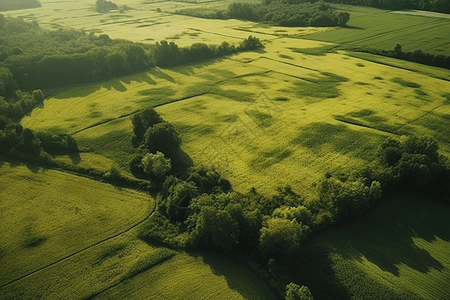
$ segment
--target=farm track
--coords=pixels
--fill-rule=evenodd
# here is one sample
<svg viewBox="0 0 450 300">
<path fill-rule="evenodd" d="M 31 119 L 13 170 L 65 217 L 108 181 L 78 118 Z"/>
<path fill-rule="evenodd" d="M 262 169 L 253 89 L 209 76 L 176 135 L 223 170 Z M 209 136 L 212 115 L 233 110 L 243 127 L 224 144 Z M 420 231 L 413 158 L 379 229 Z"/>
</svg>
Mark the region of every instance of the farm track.
<svg viewBox="0 0 450 300">
<path fill-rule="evenodd" d="M 138 226 L 153 216 L 156 210 L 156 205 L 152 210 L 148 212 L 146 216 L 136 223 L 120 232 L 113 235 L 107 238 L 101 240 L 91 245 L 66 256 L 38 269 L 21 276 L 7 283 L 0 286 L 0 290 L 17 282 L 32 276 L 42 271 L 52 267 L 58 264 L 76 256 L 86 251 L 106 242 L 118 237 L 130 231 Z"/>
</svg>

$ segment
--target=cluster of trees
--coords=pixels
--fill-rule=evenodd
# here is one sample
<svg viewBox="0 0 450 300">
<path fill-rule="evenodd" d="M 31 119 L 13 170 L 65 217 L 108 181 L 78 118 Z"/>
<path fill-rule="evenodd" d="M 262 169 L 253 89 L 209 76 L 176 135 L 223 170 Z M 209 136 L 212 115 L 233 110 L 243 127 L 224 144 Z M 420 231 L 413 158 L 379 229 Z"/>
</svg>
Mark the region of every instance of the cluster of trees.
<svg viewBox="0 0 450 300">
<path fill-rule="evenodd" d="M 186 166 L 185 158 L 180 154 L 183 153 L 180 148 L 181 142 L 180 135 L 170 123 L 164 121 L 153 108 L 149 108 L 137 113 L 132 116 L 133 130 L 132 144 L 136 149 L 136 154 L 130 163 L 130 169 L 134 175 L 141 178 L 145 178 L 156 181 L 164 181 L 166 175 L 177 172 Z"/>
<path fill-rule="evenodd" d="M 118 10 L 119 8 L 116 4 L 110 1 L 104 0 L 97 0 L 95 6 L 95 10 L 100 13 L 107 13 L 111 10 Z"/>
<path fill-rule="evenodd" d="M 311 234 L 338 223 L 359 217 L 369 210 L 385 195 L 404 190 L 422 192 L 450 203 L 450 165 L 446 159 L 438 154 L 438 143 L 430 137 L 411 137 L 389 138 L 380 145 L 376 158 L 371 165 L 348 176 L 335 177 L 329 174 L 317 184 L 318 199 L 305 199 L 289 188 L 279 189 L 277 195 L 269 197 L 260 194 L 254 189 L 245 194 L 232 191 L 228 181 L 222 178 L 217 172 L 203 168 L 191 168 L 180 176 L 167 176 L 158 199 L 159 213 L 157 217 L 148 221 L 140 230 L 139 237 L 147 241 L 158 241 L 174 247 L 201 249 L 209 249 L 233 255 L 249 255 L 271 265 L 287 263 L 301 252 L 302 246 Z M 309 290 L 292 283 L 286 290 L 286 296 L 296 300 L 297 294 L 310 297 Z"/>
<path fill-rule="evenodd" d="M 413 9 L 426 10 L 445 13 L 450 13 L 450 2 L 447 0 L 321 0 L 327 2 L 345 4 L 362 6 L 366 6 L 384 9 L 394 10 L 407 9 Z M 290 3 L 294 3 L 315 2 L 320 0 L 283 0 Z"/>
<path fill-rule="evenodd" d="M 225 12 L 220 11 L 206 12 L 199 10 L 194 10 L 190 9 L 178 11 L 178 13 L 188 15 L 205 18 L 224 19 L 232 18 L 260 22 L 266 22 L 281 26 L 296 26 L 300 27 L 307 26 L 345 26 L 351 15 L 347 12 L 337 12 L 333 10 L 330 5 L 321 1 L 313 4 L 309 3 L 293 3 L 285 1 L 271 0 L 264 0 L 262 4 L 240 3 L 231 3 Z"/>
<path fill-rule="evenodd" d="M 263 46 L 257 38 L 249 37 L 237 46 L 231 45 L 225 42 L 218 46 L 199 43 L 186 47 L 179 47 L 175 43 L 163 41 L 152 45 L 135 43 L 124 40 L 111 40 L 108 35 L 101 35 L 97 36 L 92 33 L 88 34 L 83 31 L 65 30 L 49 31 L 40 28 L 36 22 L 29 23 L 19 19 L 7 18 L 0 14 L 0 38 L 2 42 L 0 46 L 0 66 L 9 69 L 18 85 L 23 90 L 33 90 L 103 79 L 156 66 L 165 67 L 197 61 L 241 51 L 253 50 Z"/>
<path fill-rule="evenodd" d="M 401 44 L 396 44 L 393 50 L 383 50 L 368 48 L 360 48 L 352 49 L 353 51 L 364 52 L 379 55 L 396 58 L 409 61 L 427 65 L 450 69 L 450 56 L 446 56 L 441 54 L 436 55 L 428 53 L 424 53 L 421 49 L 410 52 L 403 52 Z"/>
<path fill-rule="evenodd" d="M 41 7 L 41 3 L 37 0 L 2 0 L 0 3 L 0 11 L 4 11 L 13 10 L 23 9 Z"/>
</svg>

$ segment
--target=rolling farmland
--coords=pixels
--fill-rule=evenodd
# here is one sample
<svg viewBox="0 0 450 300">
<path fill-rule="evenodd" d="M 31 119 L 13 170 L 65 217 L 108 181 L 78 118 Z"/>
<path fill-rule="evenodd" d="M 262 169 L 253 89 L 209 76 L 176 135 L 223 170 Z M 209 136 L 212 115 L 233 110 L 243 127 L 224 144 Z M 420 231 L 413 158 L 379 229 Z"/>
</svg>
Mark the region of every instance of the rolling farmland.
<svg viewBox="0 0 450 300">
<path fill-rule="evenodd" d="M 368 47 L 390 50 L 399 42 L 405 51 L 421 50 L 435 54 L 450 55 L 448 35 L 450 24 L 447 18 L 401 14 L 374 9 L 336 5 L 340 9 L 350 12 L 351 18 L 347 28 L 287 28 L 234 20 L 209 20 L 177 15 L 176 10 L 184 8 L 226 9 L 230 1 L 188 3 L 171 1 L 157 2 L 131 0 L 122 11 L 99 15 L 94 9 L 94 1 L 82 0 L 60 3 L 55 0 L 41 0 L 42 8 L 9 12 L 5 14 L 38 21 L 43 28 L 72 28 L 148 44 L 165 39 L 184 46 L 196 43 L 219 44 L 224 41 L 235 44 L 252 34 L 263 41 L 264 49 L 171 68 L 155 68 L 104 81 L 64 87 L 51 91 L 44 102 L 21 120 L 21 125 L 32 130 L 71 134 L 78 141 L 79 155 L 54 155 L 55 160 L 87 169 L 93 168 L 105 172 L 116 166 L 124 177 L 132 176 L 128 165 L 136 152 L 131 143 L 133 128 L 131 115 L 151 106 L 180 133 L 183 142 L 181 147 L 197 165 L 212 167 L 231 182 L 234 190 L 245 193 L 252 188 L 265 195 L 274 195 L 279 187 L 289 186 L 309 201 L 317 200 L 316 184 L 327 174 L 343 175 L 366 166 L 373 160 L 378 146 L 385 138 L 406 135 L 430 135 L 439 142 L 441 154 L 450 157 L 450 70 L 348 50 L 353 47 Z M 275 299 L 279 296 L 248 266 L 218 254 L 177 251 L 142 242 L 136 238 L 136 228 L 155 208 L 154 200 L 148 194 L 120 188 L 63 172 L 3 162 L 0 169 L 0 264 L 6 266 L 0 276 L 0 298 L 11 299 L 57 298 L 62 299 L 182 299 Z M 314 238 L 304 250 L 310 262 L 299 260 L 298 270 L 306 270 L 292 275 L 296 282 L 309 286 L 316 299 L 447 299 L 450 295 L 448 287 L 450 261 L 447 206 L 409 195 L 397 195 L 356 223 L 335 228 Z"/>
</svg>

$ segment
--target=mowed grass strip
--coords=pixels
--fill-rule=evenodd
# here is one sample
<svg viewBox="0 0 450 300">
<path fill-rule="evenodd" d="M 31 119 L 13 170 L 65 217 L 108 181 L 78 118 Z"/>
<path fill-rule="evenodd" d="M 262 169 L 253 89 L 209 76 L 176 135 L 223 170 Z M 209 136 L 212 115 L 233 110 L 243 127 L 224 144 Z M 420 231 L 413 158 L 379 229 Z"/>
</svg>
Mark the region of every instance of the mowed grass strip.
<svg viewBox="0 0 450 300">
<path fill-rule="evenodd" d="M 0 171 L 0 209 L 1 213 L 0 224 L 0 246 L 1 250 L 0 261 L 2 268 L 0 276 L 0 285 L 5 284 L 101 241 L 130 228 L 146 217 L 154 209 L 154 200 L 146 194 L 127 189 L 118 189 L 110 185 L 85 178 L 53 170 L 46 170 L 31 165 L 27 167 L 3 162 Z"/>
<path fill-rule="evenodd" d="M 450 295 L 450 287 L 448 283 L 450 279 L 450 255 L 449 206 L 426 198 L 410 194 L 398 194 L 388 198 L 364 218 L 352 224 L 341 226 L 316 237 L 304 251 L 312 254 L 309 262 L 302 262 L 297 267 L 303 267 L 302 272 L 298 272 L 298 279 L 308 286 L 317 299 L 325 299 L 326 295 L 334 294 L 334 299 L 350 298 L 355 299 L 448 299 Z M 331 269 L 323 264 L 331 264 Z M 324 286 L 324 282 L 330 283 Z"/>
<path fill-rule="evenodd" d="M 129 280 L 114 287 L 95 297 L 96 300 L 117 298 L 118 297 L 130 299 L 247 299 L 279 299 L 278 295 L 273 291 L 267 283 L 246 265 L 224 255 L 211 253 L 194 253 L 190 254 L 182 253 L 169 260 L 133 277 Z"/>
</svg>

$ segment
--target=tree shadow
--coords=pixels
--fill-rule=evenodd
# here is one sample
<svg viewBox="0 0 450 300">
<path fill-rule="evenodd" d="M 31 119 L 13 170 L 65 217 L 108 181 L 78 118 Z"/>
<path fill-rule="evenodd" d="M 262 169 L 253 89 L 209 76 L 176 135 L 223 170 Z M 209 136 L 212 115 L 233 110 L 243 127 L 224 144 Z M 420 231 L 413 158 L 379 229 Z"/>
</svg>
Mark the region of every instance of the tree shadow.
<svg viewBox="0 0 450 300">
<path fill-rule="evenodd" d="M 207 252 L 189 252 L 188 254 L 198 259 L 202 259 L 204 263 L 209 266 L 214 275 L 221 277 L 225 279 L 229 288 L 237 292 L 245 299 L 280 299 L 275 290 L 271 287 L 256 273 L 248 266 L 244 263 L 219 253 Z"/>
<path fill-rule="evenodd" d="M 37 174 L 39 172 L 40 168 L 39 166 L 29 163 L 26 163 L 25 165 L 29 171 L 30 170 L 32 173 Z"/>
<path fill-rule="evenodd" d="M 404 265 L 422 273 L 427 273 L 434 269 L 442 272 L 444 266 L 426 250 L 417 245 L 417 240 L 422 239 L 431 244 L 439 238 L 445 241 L 450 241 L 450 220 L 448 216 L 450 212 L 450 206 L 412 195 L 394 195 L 388 199 L 379 207 L 354 225 L 347 227 L 337 238 L 333 238 L 333 244 L 343 251 L 338 251 L 343 257 L 355 259 L 362 262 L 364 258 L 376 265 L 382 270 L 389 272 L 396 276 L 400 276 L 400 270 L 398 266 Z"/>
<path fill-rule="evenodd" d="M 357 27 L 358 26 L 345 25 L 344 28 L 351 29 L 362 30 L 366 30 L 365 28 Z"/>
<path fill-rule="evenodd" d="M 117 79 L 113 80 L 111 80 L 103 83 L 102 86 L 102 87 L 107 89 L 108 90 L 114 89 L 115 90 L 120 92 L 124 92 L 128 90 L 127 89 L 123 84 L 121 80 Z"/>
<path fill-rule="evenodd" d="M 78 165 L 81 161 L 81 157 L 79 153 L 80 152 L 72 152 L 68 154 L 73 164 Z"/>
<path fill-rule="evenodd" d="M 156 68 L 152 70 L 151 74 L 157 77 L 158 78 L 166 80 L 173 83 L 176 83 L 176 80 L 174 78 L 167 74 L 162 71 L 162 69 L 158 68 Z"/>
</svg>

